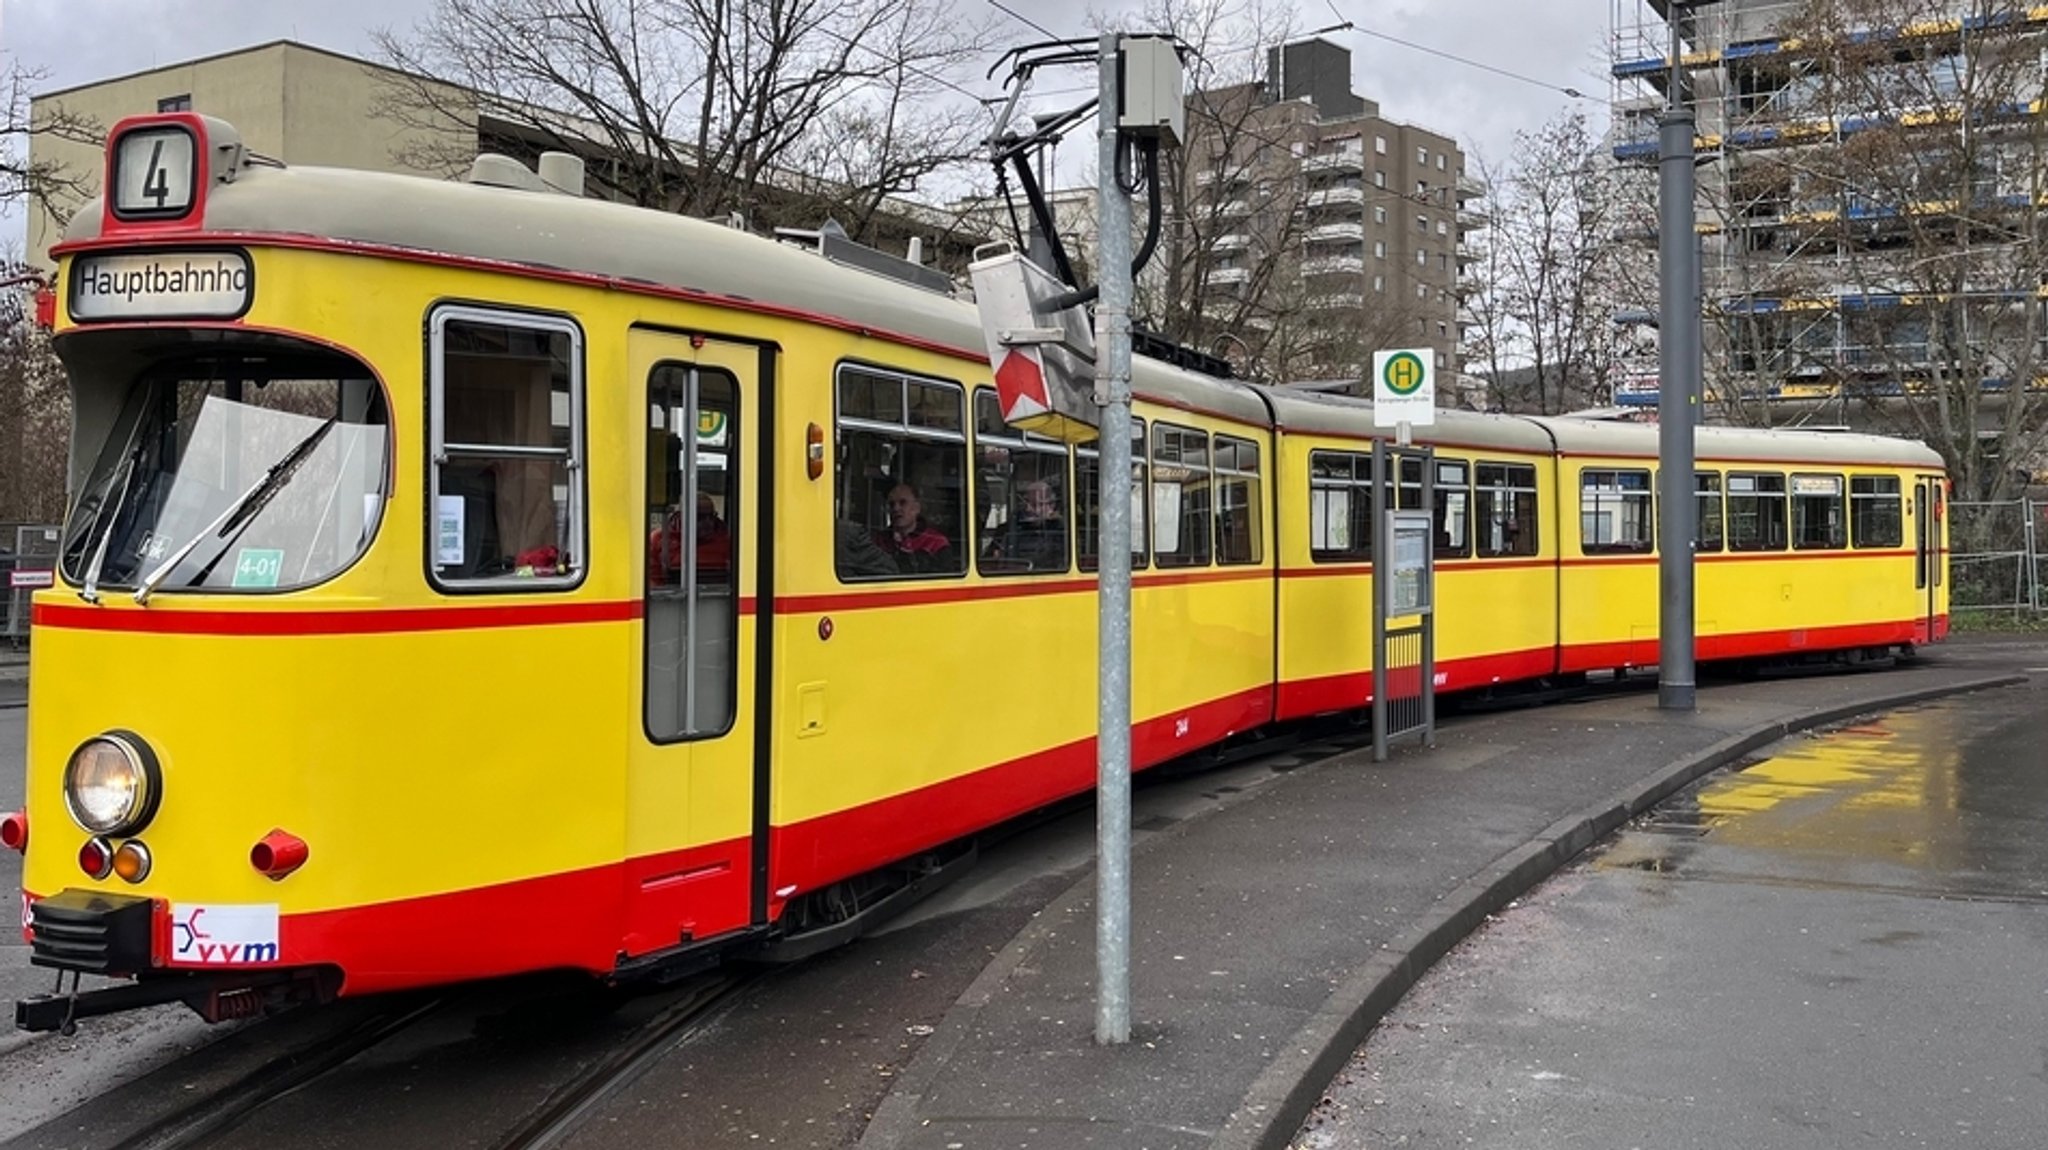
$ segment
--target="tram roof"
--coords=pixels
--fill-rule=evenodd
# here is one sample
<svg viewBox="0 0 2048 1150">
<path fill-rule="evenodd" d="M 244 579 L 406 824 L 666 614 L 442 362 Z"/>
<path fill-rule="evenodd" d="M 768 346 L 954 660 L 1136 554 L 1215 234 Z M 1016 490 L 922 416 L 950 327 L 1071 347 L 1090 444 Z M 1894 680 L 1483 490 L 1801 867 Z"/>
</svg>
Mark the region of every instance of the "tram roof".
<svg viewBox="0 0 2048 1150">
<path fill-rule="evenodd" d="M 416 253 L 453 255 L 541 271 L 596 276 L 626 288 L 648 285 L 742 306 L 773 306 L 946 347 L 986 361 L 978 314 L 971 302 L 830 261 L 814 251 L 700 219 L 588 198 L 394 174 L 309 166 L 250 165 L 208 191 L 205 232 L 315 237 Z M 1142 398 L 1261 426 L 1360 437 L 1375 435 L 1371 404 L 1359 398 L 1222 380 L 1134 356 L 1133 389 Z M 1418 440 L 1536 454 L 1556 448 L 1569 454 L 1654 455 L 1657 435 L 1654 426 L 1443 411 Z M 1874 463 L 1940 467 L 1939 455 L 1919 443 L 1876 436 L 1706 427 L 1698 433 L 1701 458 Z M 66 242 L 98 240 L 102 215 L 96 199 L 72 217 Z"/>
<path fill-rule="evenodd" d="M 1702 426 L 1696 434 L 1696 456 L 1701 460 L 1771 463 L 1855 464 L 1942 468 L 1941 456 L 1923 444 L 1908 440 L 1863 434 Z M 1658 425 L 1635 424 L 1553 417 L 1532 419 L 1555 435 L 1558 451 L 1568 455 L 1656 456 L 1658 449 Z"/>
</svg>

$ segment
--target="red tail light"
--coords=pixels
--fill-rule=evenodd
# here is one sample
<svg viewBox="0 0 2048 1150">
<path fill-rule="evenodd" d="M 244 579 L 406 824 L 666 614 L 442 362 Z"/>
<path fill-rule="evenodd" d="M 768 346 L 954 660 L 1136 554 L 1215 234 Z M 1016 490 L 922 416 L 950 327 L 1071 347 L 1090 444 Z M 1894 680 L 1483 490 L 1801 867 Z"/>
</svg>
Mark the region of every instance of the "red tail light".
<svg viewBox="0 0 2048 1150">
<path fill-rule="evenodd" d="M 28 839 L 28 824 L 25 812 L 9 812 L 0 819 L 0 846 L 20 852 L 25 852 Z"/>
<path fill-rule="evenodd" d="M 96 880 L 105 879 L 113 872 L 113 851 L 110 845 L 105 839 L 96 837 L 87 840 L 79 849 L 77 860 L 81 870 L 91 878 Z"/>
<path fill-rule="evenodd" d="M 309 848 L 305 841 L 280 829 L 274 829 L 251 848 L 250 860 L 253 867 L 271 880 L 280 880 L 302 866 L 308 860 Z"/>
</svg>

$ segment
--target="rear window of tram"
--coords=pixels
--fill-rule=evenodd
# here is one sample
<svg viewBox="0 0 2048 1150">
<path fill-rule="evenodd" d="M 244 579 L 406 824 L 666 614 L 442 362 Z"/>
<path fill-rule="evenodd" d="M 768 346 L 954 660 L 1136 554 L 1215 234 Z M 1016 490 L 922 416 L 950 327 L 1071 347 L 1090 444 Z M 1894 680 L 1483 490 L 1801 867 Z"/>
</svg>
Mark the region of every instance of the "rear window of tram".
<svg viewBox="0 0 2048 1150">
<path fill-rule="evenodd" d="M 951 577 L 965 574 L 967 433 L 965 428 L 964 391 L 958 383 L 920 378 L 878 367 L 843 364 L 836 380 L 837 399 L 834 550 L 837 575 L 844 582 Z"/>
</svg>

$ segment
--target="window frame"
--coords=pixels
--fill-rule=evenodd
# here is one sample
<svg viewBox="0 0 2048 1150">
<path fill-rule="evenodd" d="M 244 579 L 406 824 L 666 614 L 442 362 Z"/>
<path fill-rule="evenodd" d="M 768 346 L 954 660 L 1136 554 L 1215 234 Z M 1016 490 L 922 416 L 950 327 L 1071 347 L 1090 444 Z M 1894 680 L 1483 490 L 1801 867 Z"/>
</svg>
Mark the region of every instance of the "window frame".
<svg viewBox="0 0 2048 1150">
<path fill-rule="evenodd" d="M 1210 435 L 1211 516 L 1214 521 L 1212 555 L 1215 566 L 1254 566 L 1264 563 L 1263 534 L 1265 519 L 1263 504 L 1263 454 L 1260 443 L 1247 438 L 1220 433 Z M 1226 558 L 1224 520 L 1227 500 L 1222 496 L 1232 479 L 1246 484 L 1246 505 L 1250 530 L 1248 538 L 1250 553 L 1248 557 Z M 1227 469 L 1222 462 L 1224 444 L 1232 446 L 1233 464 Z M 1236 462 L 1247 449 L 1251 454 L 1251 465 L 1248 471 Z"/>
<path fill-rule="evenodd" d="M 1852 474 L 1849 479 L 1850 546 L 1854 549 L 1896 550 L 1905 547 L 1903 482 L 1898 475 Z M 1868 526 L 1867 513 L 1859 513 L 1859 508 L 1866 508 L 1889 501 L 1891 533 L 1891 542 L 1870 542 L 1865 539 Z M 1858 492 L 1858 484 L 1869 484 L 1872 490 Z M 1887 482 L 1890 486 L 1889 492 L 1882 488 Z"/>
<path fill-rule="evenodd" d="M 1727 520 L 1723 475 L 1718 471 L 1696 471 L 1694 475 L 1694 537 L 1693 544 L 1695 553 L 1720 553 L 1726 550 L 1727 536 Z M 1715 515 L 1713 519 L 1716 530 L 1710 541 L 1705 534 L 1705 526 L 1708 520 L 1703 511 L 1706 499 L 1711 499 Z"/>
<path fill-rule="evenodd" d="M 449 301 L 432 305 L 427 314 L 428 379 L 427 383 L 428 431 L 426 446 L 427 485 L 422 559 L 429 586 L 439 593 L 460 595 L 574 591 L 584 583 L 590 568 L 589 550 L 586 339 L 578 321 L 561 313 L 530 311 L 479 303 Z M 563 462 L 570 479 L 569 530 L 565 533 L 575 544 L 569 576 L 519 576 L 515 573 L 449 581 L 439 574 L 436 562 L 436 515 L 440 500 L 442 468 L 449 458 L 445 435 L 446 329 L 452 321 L 564 334 L 570 339 L 569 362 L 570 435 Z M 549 458 L 554 453 L 537 450 L 502 452 L 509 457 Z"/>
<path fill-rule="evenodd" d="M 1790 551 L 1789 493 L 1785 473 L 1761 471 L 1728 471 L 1724 480 L 1726 549 L 1731 553 L 1764 554 Z M 1735 529 L 1735 504 L 1738 499 L 1756 501 L 1761 509 L 1764 500 L 1775 500 L 1778 510 L 1776 519 L 1779 538 L 1775 546 L 1770 544 L 1767 532 L 1762 532 L 1764 518 L 1759 511 L 1758 517 L 1761 546 L 1739 546 Z M 1758 480 L 1773 481 L 1777 484 L 1776 490 L 1766 490 L 1756 486 Z M 1746 481 L 1751 485 L 1738 494 L 1736 480 Z"/>
<path fill-rule="evenodd" d="M 1584 467 L 1578 472 L 1580 553 L 1587 556 L 1655 554 L 1656 522 L 1655 476 L 1648 468 L 1605 467 Z M 1587 500 L 1589 477 L 1594 476 L 1615 476 L 1613 498 L 1618 509 L 1640 499 L 1645 509 L 1635 520 L 1648 532 L 1647 538 L 1632 542 L 1594 543 L 1588 539 L 1585 527 L 1588 512 L 1601 512 L 1606 504 L 1597 498 L 1591 505 Z M 1640 476 L 1644 485 L 1636 490 L 1624 487 L 1618 479 L 1623 475 Z M 1594 491 L 1596 496 L 1609 493 Z"/>
<path fill-rule="evenodd" d="M 1434 456 L 1431 462 L 1434 469 L 1432 492 L 1436 505 L 1432 510 L 1432 546 L 1434 557 L 1440 559 L 1466 559 L 1472 556 L 1474 541 L 1473 463 L 1465 458 Z M 1463 521 L 1462 544 L 1448 543 L 1449 506 L 1445 494 L 1459 494 L 1463 496 Z M 1446 469 L 1455 469 L 1463 474 L 1463 480 L 1455 484 L 1446 483 L 1445 476 Z"/>
<path fill-rule="evenodd" d="M 1099 573 L 1101 463 L 1099 430 L 1093 447 L 1078 443 L 1073 445 L 1071 467 L 1073 477 L 1075 518 L 1073 536 L 1075 572 L 1092 575 Z M 1138 496 L 1137 514 L 1131 526 L 1131 569 L 1134 573 L 1150 566 L 1151 507 L 1149 489 L 1150 465 L 1147 453 L 1150 426 L 1144 418 L 1133 414 L 1131 418 L 1132 447 L 1131 464 L 1138 472 L 1132 479 L 1134 493 Z M 1084 457 L 1093 461 L 1096 473 L 1095 487 L 1097 499 L 1091 520 L 1084 530 L 1083 519 L 1087 506 L 1082 500 L 1081 462 Z M 1093 549 L 1084 556 L 1082 545 L 1084 537 Z"/>
<path fill-rule="evenodd" d="M 1371 563 L 1374 551 L 1373 454 L 1334 448 L 1311 448 L 1307 475 L 1309 486 L 1309 553 L 1311 564 Z M 1339 490 L 1358 494 L 1347 500 L 1347 522 L 1354 527 L 1358 526 L 1358 506 L 1364 506 L 1364 532 L 1344 551 L 1316 547 L 1315 526 L 1315 507 L 1319 491 Z M 1351 477 L 1343 478 L 1317 475 L 1318 456 L 1342 457 L 1351 461 Z"/>
<path fill-rule="evenodd" d="M 995 389 L 986 385 L 970 388 L 968 412 L 971 441 L 969 462 L 974 484 L 969 493 L 975 573 L 983 578 L 1066 576 L 1073 573 L 1078 556 L 1075 509 L 1076 494 L 1076 473 L 1074 453 L 1066 443 L 1031 432 L 1007 427 L 1008 435 L 989 435 L 989 441 L 1010 451 L 1061 459 L 1062 463 L 1061 500 L 1062 525 L 1066 535 L 1066 564 L 1060 569 L 1028 570 L 984 570 L 987 543 L 999 538 L 1001 534 L 986 534 L 977 497 L 982 486 L 980 456 L 983 433 L 980 428 L 980 406 L 984 395 L 996 406 L 996 414 L 1000 423 L 1000 399 Z"/>
<path fill-rule="evenodd" d="M 1535 464 L 1479 459 L 1473 462 L 1471 530 L 1474 556 L 1483 559 L 1532 557 L 1541 553 L 1540 529 L 1541 507 L 1538 498 L 1538 470 Z M 1519 496 L 1527 495 L 1532 519 L 1526 528 L 1517 530 L 1517 547 L 1497 550 L 1481 543 L 1481 525 L 1493 522 L 1494 508 L 1488 505 L 1482 517 L 1481 495 L 1491 500 L 1507 495 L 1510 514 L 1519 509 Z M 1502 472 L 1501 481 L 1489 484 L 1482 479 L 1482 473 L 1490 468 Z M 1514 480 L 1525 473 L 1527 486 L 1517 485 Z M 1517 549 L 1525 538 L 1527 550 Z"/>
<path fill-rule="evenodd" d="M 1147 500 L 1149 536 L 1147 541 L 1155 570 L 1198 570 L 1216 565 L 1215 528 L 1215 484 L 1214 453 L 1209 432 L 1201 428 L 1155 420 L 1147 440 Z M 1202 545 L 1198 554 L 1189 555 L 1183 546 L 1162 555 L 1158 545 L 1159 517 L 1154 503 L 1158 486 L 1159 450 L 1162 435 L 1199 439 L 1203 453 L 1201 472 L 1202 485 L 1209 501 L 1209 508 L 1198 517 L 1190 517 L 1184 502 L 1177 512 L 1178 531 L 1198 522 L 1203 533 Z M 1174 466 L 1185 467 L 1184 461 L 1176 460 Z M 1185 451 L 1185 442 L 1178 449 Z"/>
<path fill-rule="evenodd" d="M 935 443 L 957 443 L 960 449 L 962 511 L 972 516 L 972 460 L 971 409 L 968 402 L 968 388 L 960 381 L 917 373 L 875 361 L 847 358 L 835 362 L 831 376 L 833 458 L 833 523 L 840 521 L 841 433 L 849 429 L 876 435 L 889 435 Z M 858 416 L 847 419 L 842 410 L 844 375 L 850 370 L 893 378 L 903 387 L 902 422 L 893 424 Z M 960 431 L 910 425 L 908 390 L 912 382 L 952 391 L 959 400 Z M 964 579 L 973 568 L 957 538 L 950 541 L 959 560 L 958 570 L 848 578 L 840 569 L 838 544 L 835 539 L 833 568 L 835 580 L 843 586 L 867 586 L 899 582 L 926 582 L 945 579 Z M 872 530 L 864 522 L 856 524 L 864 531 Z M 929 493 L 920 492 L 920 501 Z"/>
<path fill-rule="evenodd" d="M 1787 537 L 1792 551 L 1830 551 L 1847 550 L 1849 546 L 1847 483 L 1840 473 L 1795 472 L 1789 475 L 1787 486 Z M 1801 504 L 1805 500 L 1825 500 L 1831 502 L 1838 534 L 1831 534 L 1827 542 L 1807 543 L 1800 538 Z M 1813 481 L 1822 480 L 1830 482 L 1834 489 L 1832 493 L 1798 491 L 1801 480 Z"/>
</svg>

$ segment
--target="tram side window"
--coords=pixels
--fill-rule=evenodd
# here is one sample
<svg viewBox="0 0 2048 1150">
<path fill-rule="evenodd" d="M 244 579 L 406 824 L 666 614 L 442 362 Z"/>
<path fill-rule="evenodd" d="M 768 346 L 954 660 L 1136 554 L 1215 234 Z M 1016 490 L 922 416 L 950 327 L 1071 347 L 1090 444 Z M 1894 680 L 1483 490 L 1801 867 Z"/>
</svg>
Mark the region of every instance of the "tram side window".
<svg viewBox="0 0 2048 1150">
<path fill-rule="evenodd" d="M 736 711 L 738 600 L 733 587 L 738 508 L 737 386 L 729 374 L 680 363 L 657 364 L 649 376 L 645 511 L 648 534 L 648 566 L 644 608 L 644 719 L 647 736 L 656 743 L 720 734 L 730 729 Z"/>
<path fill-rule="evenodd" d="M 580 334 L 567 320 L 449 308 L 435 312 L 431 320 L 433 432 L 430 553 L 434 580 L 441 585 L 568 586 L 580 578 L 584 563 L 583 377 Z"/>
<path fill-rule="evenodd" d="M 1434 512 L 1434 553 L 1437 558 L 1465 558 L 1471 555 L 1470 516 L 1471 497 L 1468 486 L 1470 468 L 1466 461 L 1439 459 L 1435 461 L 1436 470 L 1433 494 L 1436 505 Z"/>
<path fill-rule="evenodd" d="M 1075 453 L 1077 505 L 1079 510 L 1076 537 L 1077 562 L 1081 571 L 1097 571 L 1100 534 L 1100 464 L 1098 450 L 1093 447 L 1078 447 Z M 1146 491 L 1145 426 L 1143 420 L 1132 418 L 1130 451 L 1132 466 L 1131 518 L 1132 568 L 1136 570 L 1146 566 L 1148 523 Z"/>
<path fill-rule="evenodd" d="M 1581 549 L 1584 554 L 1650 553 L 1653 549 L 1652 480 L 1648 470 L 1588 470 L 1581 473 Z"/>
<path fill-rule="evenodd" d="M 1009 427 L 1003 421 L 995 391 L 981 387 L 974 392 L 976 481 L 977 570 L 983 575 L 1066 573 L 1069 569 L 1068 450 L 1060 442 Z"/>
<path fill-rule="evenodd" d="M 1155 424 L 1152 437 L 1152 547 L 1155 564 L 1160 568 L 1206 566 L 1211 562 L 1211 509 L 1209 447 L 1208 436 L 1202 431 L 1165 424 Z"/>
<path fill-rule="evenodd" d="M 1795 549 L 1805 550 L 1843 549 L 1846 545 L 1847 534 L 1842 479 L 1839 475 L 1795 475 L 1791 477 L 1792 544 Z"/>
<path fill-rule="evenodd" d="M 1370 561 L 1373 552 L 1372 457 L 1363 453 L 1334 451 L 1312 451 L 1310 458 L 1310 555 L 1313 562 L 1324 563 Z"/>
<path fill-rule="evenodd" d="M 1782 474 L 1759 473 L 1732 473 L 1727 476 L 1727 533 L 1729 550 L 1737 552 L 1777 551 L 1786 549 L 1787 514 L 1785 478 Z"/>
<path fill-rule="evenodd" d="M 1853 476 L 1850 481 L 1851 523 L 1852 543 L 1859 548 L 1897 548 L 1903 545 L 1903 518 L 1900 479 L 1895 476 Z"/>
<path fill-rule="evenodd" d="M 1480 557 L 1530 556 L 1538 552 L 1536 474 L 1534 466 L 1517 464 L 1494 464 L 1482 462 L 1476 465 L 1476 485 L 1474 495 L 1474 518 L 1477 534 L 1477 552 Z"/>
<path fill-rule="evenodd" d="M 1258 443 L 1218 434 L 1214 439 L 1214 460 L 1217 490 L 1217 562 L 1224 565 L 1259 563 L 1262 559 L 1262 512 L 1261 508 L 1260 451 Z"/>
<path fill-rule="evenodd" d="M 1724 547 L 1724 529 L 1721 475 L 1717 472 L 1695 472 L 1696 517 L 1695 524 L 1695 551 L 1700 552 L 1721 552 Z"/>
<path fill-rule="evenodd" d="M 963 390 L 958 384 L 914 377 L 877 367 L 841 364 L 836 382 L 835 567 L 841 581 L 949 577 L 965 573 L 966 446 Z"/>
</svg>

